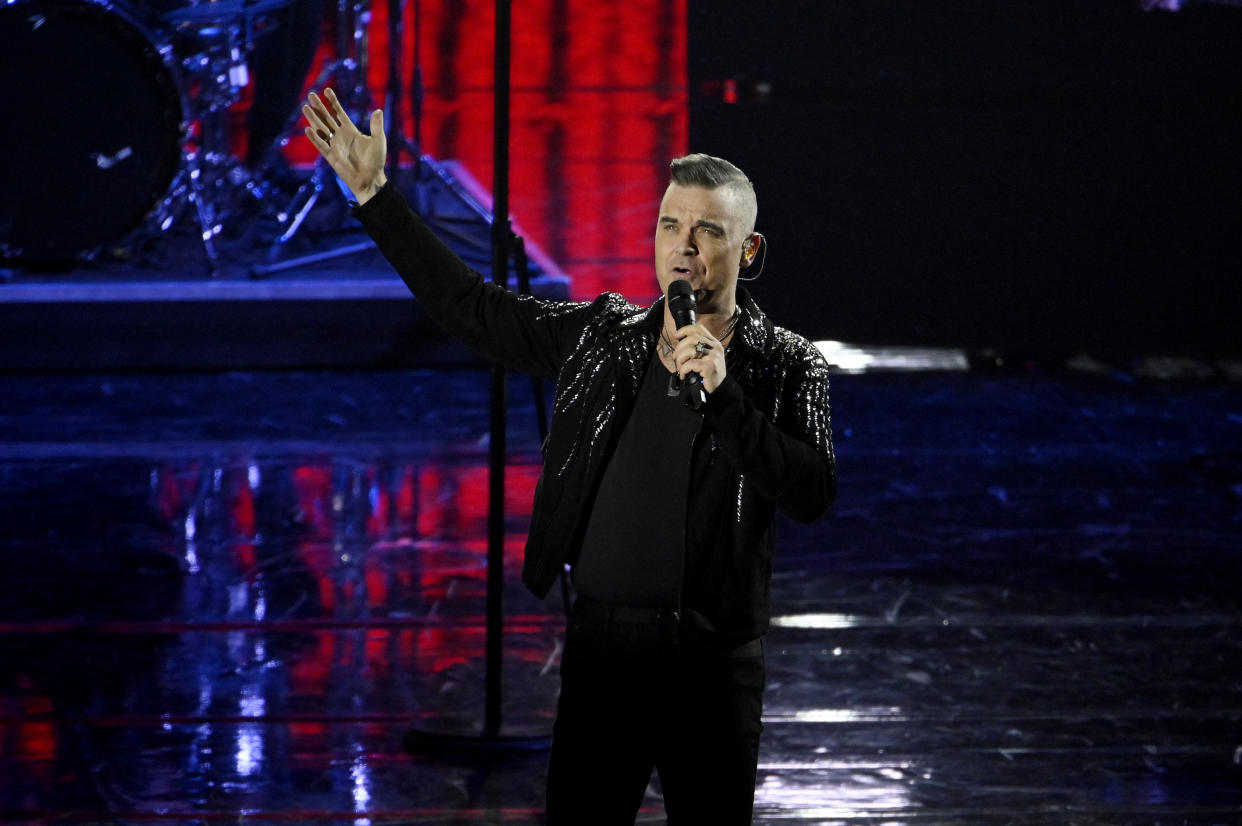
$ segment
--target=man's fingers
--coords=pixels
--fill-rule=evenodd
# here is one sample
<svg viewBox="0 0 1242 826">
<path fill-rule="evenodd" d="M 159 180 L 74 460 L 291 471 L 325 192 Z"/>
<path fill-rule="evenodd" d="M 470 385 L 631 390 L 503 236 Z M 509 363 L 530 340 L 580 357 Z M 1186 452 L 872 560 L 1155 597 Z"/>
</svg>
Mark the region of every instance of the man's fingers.
<svg viewBox="0 0 1242 826">
<path fill-rule="evenodd" d="M 307 106 L 314 115 L 318 126 L 325 127 L 329 124 L 330 120 L 326 107 L 320 97 L 312 91 L 308 96 L 308 102 Z"/>
<path fill-rule="evenodd" d="M 313 142 L 318 139 L 321 134 L 326 136 L 326 130 L 321 121 L 309 106 L 303 105 L 303 114 L 308 124 L 305 130 L 307 135 Z"/>
<path fill-rule="evenodd" d="M 309 103 L 313 112 L 317 116 L 318 126 L 326 136 L 333 134 L 348 125 L 353 126 L 347 117 L 339 117 L 335 116 L 321 98 L 312 92 L 308 97 Z M 324 94 L 331 94 L 331 90 L 327 89 Z M 340 109 L 339 103 L 333 108 Z"/>
<path fill-rule="evenodd" d="M 322 154 L 326 153 L 328 149 L 328 144 L 319 135 L 318 129 L 312 126 L 307 126 L 304 130 L 305 134 L 315 148 Z"/>
<path fill-rule="evenodd" d="M 312 92 L 308 99 L 308 104 L 303 105 L 303 113 L 309 125 L 326 139 L 335 131 L 333 122 L 329 118 L 321 103 Z"/>
<path fill-rule="evenodd" d="M 345 128 L 347 123 L 349 127 L 356 128 L 342 106 L 333 89 L 329 87 L 324 90 L 325 96 L 328 100 L 331 109 L 331 113 L 338 128 Z"/>
<path fill-rule="evenodd" d="M 308 103 L 302 107 L 308 122 L 315 127 L 326 140 L 334 133 L 345 130 L 357 135 L 362 134 L 344 110 L 335 92 L 329 86 L 323 93 L 327 103 L 312 91 L 308 96 Z M 384 122 L 382 109 L 377 109 L 370 115 L 370 133 L 372 137 L 384 134 Z"/>
</svg>

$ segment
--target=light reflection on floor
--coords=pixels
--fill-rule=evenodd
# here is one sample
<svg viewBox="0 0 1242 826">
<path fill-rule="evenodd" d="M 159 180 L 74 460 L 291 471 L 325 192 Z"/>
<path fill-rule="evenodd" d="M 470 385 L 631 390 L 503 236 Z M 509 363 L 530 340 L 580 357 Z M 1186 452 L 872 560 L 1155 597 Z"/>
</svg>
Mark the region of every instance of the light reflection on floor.
<svg viewBox="0 0 1242 826">
<path fill-rule="evenodd" d="M 865 618 L 843 614 L 803 614 L 799 615 L 779 615 L 772 618 L 771 623 L 773 628 L 833 629 L 856 627 L 863 622 Z"/>
<path fill-rule="evenodd" d="M 778 711 L 768 710 L 764 715 L 764 722 L 838 723 L 859 722 L 875 722 L 879 721 L 894 722 L 906 721 L 910 718 L 898 707 L 881 708 L 837 709 L 800 709 L 788 711 Z"/>
<path fill-rule="evenodd" d="M 477 395 L 474 382 L 438 374 L 378 382 L 373 375 L 112 376 L 106 396 L 92 377 L 0 378 L 0 552 L 7 567 L 0 604 L 0 811 L 8 822 L 71 822 L 74 817 L 174 823 L 224 819 L 315 823 L 538 823 L 546 755 L 412 757 L 400 742 L 410 724 L 452 732 L 476 729 L 481 714 L 486 510 L 485 405 L 419 404 L 394 421 L 399 399 Z M 1202 826 L 1230 822 L 1242 805 L 1237 677 L 1242 671 L 1237 542 L 1242 506 L 1242 392 L 1230 385 L 1145 385 L 1099 379 L 887 374 L 839 377 L 833 384 L 843 487 L 834 515 L 812 527 L 781 522 L 756 823 L 1064 823 L 1173 822 Z M 530 733 L 547 733 L 555 705 L 563 610 L 558 594 L 538 602 L 517 584 L 524 520 L 537 471 L 535 429 L 520 425 L 508 474 L 506 721 Z M 663 822 L 656 781 L 639 821 Z"/>
</svg>

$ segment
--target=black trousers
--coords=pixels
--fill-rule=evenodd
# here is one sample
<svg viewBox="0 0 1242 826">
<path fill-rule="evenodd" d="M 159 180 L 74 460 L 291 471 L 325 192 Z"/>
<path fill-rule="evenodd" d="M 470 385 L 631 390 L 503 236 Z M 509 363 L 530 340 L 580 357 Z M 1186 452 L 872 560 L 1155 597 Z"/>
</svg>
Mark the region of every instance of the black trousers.
<svg viewBox="0 0 1242 826">
<path fill-rule="evenodd" d="M 730 648 L 704 633 L 688 633 L 652 616 L 649 621 L 629 615 L 619 618 L 600 606 L 579 601 L 571 614 L 561 668 L 562 686 L 554 732 L 547 790 L 547 823 L 551 826 L 633 824 L 654 767 L 659 774 L 669 826 L 751 824 L 765 676 L 761 644 Z"/>
</svg>

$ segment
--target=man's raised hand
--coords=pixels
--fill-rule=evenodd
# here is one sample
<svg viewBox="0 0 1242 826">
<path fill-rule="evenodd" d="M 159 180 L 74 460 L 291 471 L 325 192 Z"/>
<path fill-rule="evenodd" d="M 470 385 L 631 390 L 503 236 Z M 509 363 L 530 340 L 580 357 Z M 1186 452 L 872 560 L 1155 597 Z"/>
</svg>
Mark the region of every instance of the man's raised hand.
<svg viewBox="0 0 1242 826">
<path fill-rule="evenodd" d="M 361 205 L 371 197 L 385 184 L 386 139 L 382 109 L 372 112 L 369 119 L 370 135 L 363 134 L 354 124 L 344 110 L 333 90 L 326 87 L 323 100 L 312 91 L 302 109 L 308 125 L 304 131 L 307 137 L 351 191 Z"/>
</svg>

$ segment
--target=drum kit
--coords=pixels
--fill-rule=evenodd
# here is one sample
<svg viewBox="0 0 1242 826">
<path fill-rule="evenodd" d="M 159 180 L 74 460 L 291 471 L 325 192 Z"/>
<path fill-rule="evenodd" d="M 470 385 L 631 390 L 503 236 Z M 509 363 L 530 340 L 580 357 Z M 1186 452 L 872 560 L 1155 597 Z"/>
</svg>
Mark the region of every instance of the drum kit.
<svg viewBox="0 0 1242 826">
<path fill-rule="evenodd" d="M 234 108 L 248 87 L 255 46 L 297 0 L 0 0 L 0 76 L 7 79 L 4 125 L 0 131 L 0 258 L 19 267 L 63 270 L 111 256 L 136 256 L 177 226 L 191 228 L 211 276 L 219 275 L 227 257 L 220 250 L 223 239 L 255 225 L 259 213 L 271 219 L 271 237 L 260 239 L 270 260 L 297 234 L 313 204 L 332 188 L 333 174 L 322 164 L 293 182 L 276 146 L 257 154 L 269 160 L 249 166 L 235 154 L 239 129 Z M 315 83 L 331 82 L 350 114 L 357 119 L 370 105 L 366 84 L 365 31 L 370 9 L 364 0 L 340 0 L 335 4 L 337 42 Z M 299 128 L 298 100 L 289 100 L 277 131 L 285 140 Z"/>
</svg>

